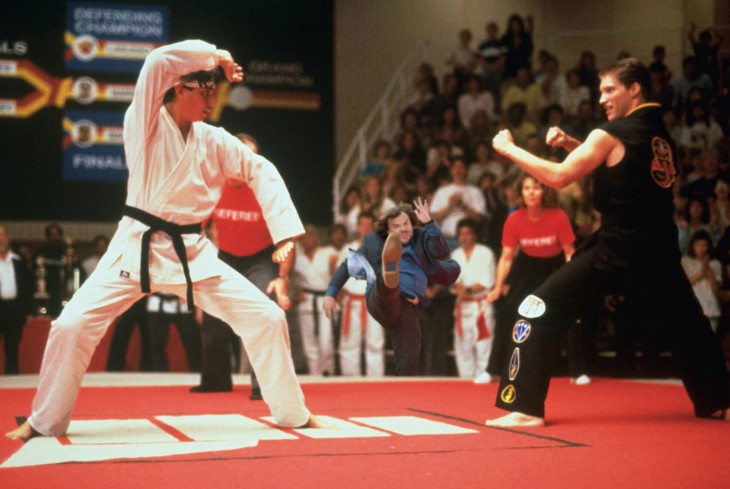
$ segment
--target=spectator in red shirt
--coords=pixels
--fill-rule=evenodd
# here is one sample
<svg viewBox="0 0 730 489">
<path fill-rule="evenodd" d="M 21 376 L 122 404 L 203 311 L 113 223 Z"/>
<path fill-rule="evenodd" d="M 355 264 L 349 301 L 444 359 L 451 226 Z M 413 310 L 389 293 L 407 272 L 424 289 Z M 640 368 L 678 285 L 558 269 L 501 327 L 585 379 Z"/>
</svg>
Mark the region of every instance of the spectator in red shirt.
<svg viewBox="0 0 730 489">
<path fill-rule="evenodd" d="M 545 280 L 550 274 L 571 257 L 574 251 L 575 236 L 567 214 L 559 208 L 556 193 L 541 184 L 529 175 L 525 174 L 518 180 L 516 187 L 519 191 L 518 209 L 509 215 L 504 225 L 502 239 L 502 250 L 496 269 L 495 285 L 487 296 L 487 301 L 492 304 L 499 299 L 491 353 L 487 371 L 496 380 L 501 374 L 509 344 L 511 328 L 517 317 L 517 307 L 522 299 Z"/>
<path fill-rule="evenodd" d="M 286 311 L 292 305 L 288 293 L 288 284 L 295 257 L 293 235 L 275 246 L 270 234 L 260 206 L 251 188 L 246 185 L 235 186 L 232 182 L 227 182 L 217 205 L 211 217 L 217 232 L 217 244 L 219 248 L 219 257 L 249 280 L 264 293 L 273 294 L 279 306 Z M 191 392 L 219 392 L 232 390 L 231 367 L 231 341 L 235 335 L 225 322 L 204 313 L 201 327 L 202 349 L 201 384 L 190 388 Z M 254 138 L 245 134 L 238 134 L 239 139 L 251 148 L 254 153 L 258 153 L 258 144 Z M 252 389 L 250 399 L 262 400 L 261 391 L 254 372 L 252 372 Z M 283 264 L 277 265 L 271 260 L 274 254 L 282 252 L 287 248 L 292 248 Z"/>
</svg>

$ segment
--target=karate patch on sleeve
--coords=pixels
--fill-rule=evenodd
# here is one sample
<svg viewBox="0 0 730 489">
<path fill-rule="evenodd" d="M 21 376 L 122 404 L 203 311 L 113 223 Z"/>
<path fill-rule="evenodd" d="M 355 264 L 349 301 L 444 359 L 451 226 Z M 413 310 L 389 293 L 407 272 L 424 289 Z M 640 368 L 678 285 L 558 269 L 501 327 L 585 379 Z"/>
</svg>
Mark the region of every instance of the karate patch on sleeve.
<svg viewBox="0 0 730 489">
<path fill-rule="evenodd" d="M 524 343 L 529 337 L 531 333 L 531 324 L 524 320 L 518 320 L 515 324 L 513 328 L 512 337 L 513 341 L 518 344 Z"/>
<path fill-rule="evenodd" d="M 523 301 L 520 305 L 518 309 L 518 313 L 522 316 L 530 319 L 542 316 L 546 311 L 546 306 L 543 300 L 538 297 L 534 295 L 528 295 Z"/>
<path fill-rule="evenodd" d="M 500 395 L 500 399 L 505 403 L 510 404 L 516 401 L 516 391 L 513 385 L 509 384 L 501 391 Z"/>
<path fill-rule="evenodd" d="M 508 373 L 510 381 L 514 381 L 517 376 L 519 372 L 520 366 L 520 348 L 515 348 L 511 356 L 509 364 Z"/>
</svg>

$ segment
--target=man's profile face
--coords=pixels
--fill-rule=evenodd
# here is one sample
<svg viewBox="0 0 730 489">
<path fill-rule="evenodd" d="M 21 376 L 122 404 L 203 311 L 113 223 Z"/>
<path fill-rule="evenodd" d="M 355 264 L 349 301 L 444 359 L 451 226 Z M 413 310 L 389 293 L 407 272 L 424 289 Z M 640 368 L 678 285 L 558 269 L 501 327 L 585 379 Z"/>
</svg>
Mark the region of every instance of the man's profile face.
<svg viewBox="0 0 730 489">
<path fill-rule="evenodd" d="M 176 101 L 185 119 L 190 122 L 204 121 L 212 111 L 215 103 L 216 87 L 191 87 L 181 84 L 176 92 Z"/>
<path fill-rule="evenodd" d="M 632 95 L 631 90 L 618 81 L 614 73 L 607 73 L 600 78 L 600 90 L 601 96 L 599 102 L 603 107 L 606 112 L 607 119 L 610 121 L 615 119 L 624 117 L 628 114 L 632 107 Z"/>
<path fill-rule="evenodd" d="M 388 219 L 388 229 L 390 234 L 395 234 L 399 236 L 401 243 L 405 244 L 411 240 L 413 233 L 413 228 L 409 217 L 406 213 L 402 212 L 398 216 Z"/>
</svg>

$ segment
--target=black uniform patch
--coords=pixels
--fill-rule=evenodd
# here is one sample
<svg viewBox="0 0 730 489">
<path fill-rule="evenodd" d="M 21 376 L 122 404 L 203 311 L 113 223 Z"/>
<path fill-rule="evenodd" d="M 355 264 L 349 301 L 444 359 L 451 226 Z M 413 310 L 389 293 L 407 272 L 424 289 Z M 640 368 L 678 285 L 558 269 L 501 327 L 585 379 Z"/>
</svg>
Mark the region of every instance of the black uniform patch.
<svg viewBox="0 0 730 489">
<path fill-rule="evenodd" d="M 659 137 L 654 137 L 651 144 L 654 157 L 652 161 L 650 169 L 653 180 L 662 188 L 670 188 L 674 182 L 677 171 L 673 159 L 671 148 L 668 142 Z"/>
</svg>

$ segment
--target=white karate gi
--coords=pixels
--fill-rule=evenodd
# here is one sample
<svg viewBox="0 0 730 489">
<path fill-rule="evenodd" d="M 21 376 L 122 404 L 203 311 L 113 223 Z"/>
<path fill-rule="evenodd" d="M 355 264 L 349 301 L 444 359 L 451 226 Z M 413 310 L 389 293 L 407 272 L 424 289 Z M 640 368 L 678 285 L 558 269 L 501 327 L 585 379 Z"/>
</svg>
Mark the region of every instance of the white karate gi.
<svg viewBox="0 0 730 489">
<path fill-rule="evenodd" d="M 455 319 L 454 348 L 457 368 L 460 378 L 475 378 L 486 371 L 492 344 L 492 335 L 494 324 L 494 313 L 492 305 L 486 301 L 487 292 L 494 286 L 495 276 L 495 260 L 493 252 L 487 247 L 477 242 L 468 260 L 462 248 L 458 248 L 453 251 L 451 257 L 461 266 L 461 273 L 457 281 L 468 287 L 482 285 L 485 289 L 456 302 L 454 313 Z M 489 338 L 478 341 L 477 319 L 481 310 L 484 310 L 487 327 L 490 332 Z"/>
<path fill-rule="evenodd" d="M 132 103 L 125 116 L 124 133 L 126 160 L 129 171 L 127 205 L 140 209 L 167 221 L 182 225 L 198 223 L 210 216 L 220 196 L 226 177 L 244 181 L 253 189 L 264 213 L 274 242 L 303 232 L 303 227 L 285 186 L 275 167 L 224 130 L 201 122 L 193 122 L 186 141 L 163 104 L 163 96 L 184 74 L 216 68 L 215 46 L 201 41 L 186 41 L 158 48 L 149 54 L 139 76 Z M 123 217 L 107 251 L 92 274 L 52 324 L 29 423 L 41 434 L 56 436 L 66 432 L 83 377 L 95 348 L 115 318 L 141 297 L 140 276 L 141 236 L 149 227 L 129 217 Z M 222 319 L 241 337 L 259 378 L 263 396 L 277 422 L 286 428 L 306 424 L 309 416 L 290 356 L 288 332 L 284 312 L 240 274 L 219 260 L 216 249 L 204 235 L 184 234 L 183 238 L 189 263 L 195 302 L 207 312 Z M 152 236 L 149 257 L 149 265 L 152 290 L 185 297 L 187 288 L 181 264 L 173 249 L 171 237 L 158 231 Z"/>
<path fill-rule="evenodd" d="M 332 255 L 337 256 L 333 247 L 318 247 L 311 260 L 301 248 L 297 250 L 297 254 L 294 271 L 297 276 L 297 280 L 302 289 L 301 300 L 297 305 L 297 310 L 302 338 L 303 349 L 310 375 L 334 374 L 334 343 L 332 323 L 323 310 L 323 300 L 331 275 L 329 266 Z"/>
<path fill-rule="evenodd" d="M 339 353 L 341 372 L 343 376 L 352 376 L 361 375 L 361 356 L 363 337 L 365 341 L 365 363 L 367 376 L 380 377 L 384 375 L 384 347 L 385 339 L 383 327 L 366 310 L 366 294 L 367 280 L 357 280 L 350 277 L 342 288 L 342 298 Z M 357 240 L 347 244 L 341 252 L 337 263 L 341 263 L 347 259 L 349 249 L 357 250 L 361 244 Z"/>
</svg>

